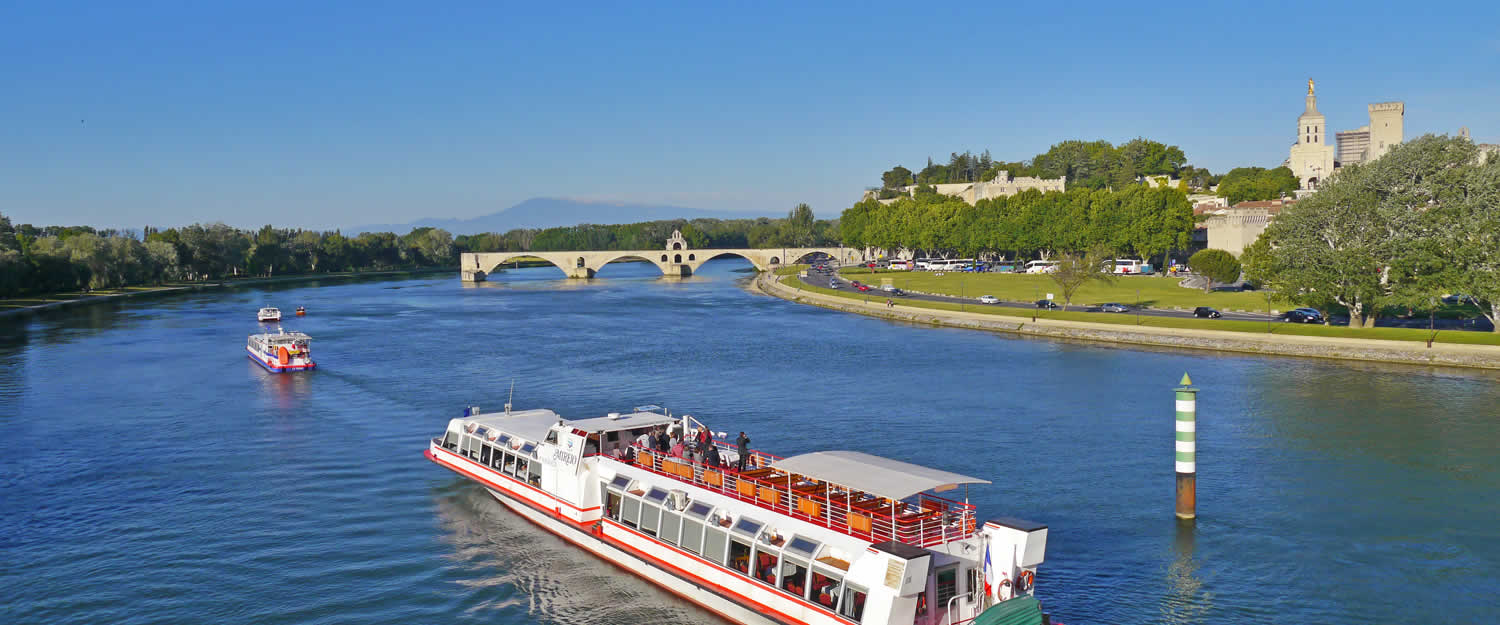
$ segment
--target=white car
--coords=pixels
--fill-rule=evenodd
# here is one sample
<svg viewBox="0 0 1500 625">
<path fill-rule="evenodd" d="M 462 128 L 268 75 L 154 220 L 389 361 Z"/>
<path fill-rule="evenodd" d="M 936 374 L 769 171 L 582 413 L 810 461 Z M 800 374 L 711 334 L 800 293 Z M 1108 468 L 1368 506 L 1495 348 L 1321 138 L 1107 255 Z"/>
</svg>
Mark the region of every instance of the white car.
<svg viewBox="0 0 1500 625">
<path fill-rule="evenodd" d="M 1001 301 L 996 297 L 992 295 L 983 295 L 978 298 L 978 301 L 983 304 L 997 304 Z"/>
</svg>

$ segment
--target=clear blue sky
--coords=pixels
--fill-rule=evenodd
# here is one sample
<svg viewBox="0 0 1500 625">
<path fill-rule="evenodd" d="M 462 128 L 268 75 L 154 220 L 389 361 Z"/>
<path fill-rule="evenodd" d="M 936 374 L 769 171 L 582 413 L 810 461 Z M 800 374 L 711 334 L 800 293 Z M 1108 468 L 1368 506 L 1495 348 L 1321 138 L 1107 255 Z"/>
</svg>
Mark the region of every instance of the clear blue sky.
<svg viewBox="0 0 1500 625">
<path fill-rule="evenodd" d="M 1150 138 L 1183 147 L 1192 163 L 1219 171 L 1242 165 L 1279 166 L 1294 135 L 1308 76 L 1317 79 L 1320 106 L 1335 131 L 1363 126 L 1370 101 L 1405 100 L 1407 137 L 1469 126 L 1478 142 L 1500 142 L 1500 14 L 1494 1 L 1450 4 L 1299 2 L 1220 7 L 1213 3 L 1046 3 L 1029 9 L 1004 3 L 852 5 L 729 3 L 351 3 L 310 9 L 308 2 L 146 2 L 16 2 L 0 9 L 0 211 L 18 222 L 136 228 L 219 220 L 238 226 L 334 227 L 486 214 L 539 195 L 782 213 L 804 200 L 822 217 L 835 216 L 895 163 L 914 169 L 956 151 L 990 149 L 999 160 L 1027 159 L 1059 140 Z"/>
</svg>

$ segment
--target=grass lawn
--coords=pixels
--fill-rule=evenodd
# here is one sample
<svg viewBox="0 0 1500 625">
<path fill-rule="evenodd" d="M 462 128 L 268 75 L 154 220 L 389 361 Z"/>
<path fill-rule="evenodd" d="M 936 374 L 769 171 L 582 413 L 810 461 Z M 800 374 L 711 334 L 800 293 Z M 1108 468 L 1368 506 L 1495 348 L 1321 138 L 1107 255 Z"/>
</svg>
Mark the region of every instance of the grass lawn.
<svg viewBox="0 0 1500 625">
<path fill-rule="evenodd" d="M 1269 331 L 1274 334 L 1402 341 L 1426 341 L 1433 334 L 1425 330 L 1398 328 L 1351 329 L 1347 327 L 1217 319 L 1155 317 L 1113 313 L 1091 313 L 1035 310 L 1037 319 L 1067 320 L 1116 325 L 1232 331 L 1265 334 Z M 1033 316 L 1032 310 L 986 305 L 976 303 L 963 305 L 953 303 L 894 298 L 899 307 L 945 310 L 958 310 L 1029 319 Z M 1461 331 L 1439 331 L 1434 341 L 1438 343 L 1493 345 L 1500 346 L 1500 333 Z M 882 302 L 888 297 L 876 291 L 862 292 L 829 289 L 804 283 L 794 277 L 788 277 L 782 283 L 803 290 L 855 300 Z M 1146 277 L 1133 277 L 1117 281 L 1132 285 L 1136 280 L 1151 281 L 1193 294 L 1193 291 L 1175 286 L 1175 281 Z M 969 278 L 1006 278 L 1039 279 L 1051 283 L 1045 276 L 1020 276 L 1001 274 L 965 274 Z M 900 281 L 903 277 L 916 278 L 927 272 L 901 272 L 908 276 L 893 276 L 899 288 L 908 288 Z M 1265 298 L 1260 294 L 1215 293 L 1207 295 L 1250 295 L 1259 297 L 1263 308 Z M 876 275 L 861 280 L 878 285 L 882 276 Z M 1004 298 L 999 288 L 977 294 L 991 294 Z M 1084 301 L 1118 301 L 1129 303 L 1122 298 Z M 1216 302 L 1196 305 L 1230 306 Z M 845 276 L 854 279 L 860 279 L 857 272 Z M 939 280 L 957 275 L 949 274 Z M 1142 286 L 1143 298 L 1147 290 Z M 912 286 L 925 291 L 930 289 Z"/>
<path fill-rule="evenodd" d="M 847 279 L 860 280 L 879 286 L 884 278 L 891 278 L 895 287 L 915 291 L 975 298 L 988 294 L 1006 301 L 1034 302 L 1052 292 L 1060 305 L 1063 300 L 1059 286 L 1045 274 L 974 273 L 949 272 L 901 271 L 870 274 L 868 269 L 846 268 L 839 273 Z M 1074 295 L 1072 306 L 1117 302 L 1132 306 L 1136 305 L 1139 289 L 1139 304 L 1154 308 L 1178 308 L 1191 309 L 1198 306 L 1208 306 L 1223 310 L 1241 310 L 1251 312 L 1267 312 L 1266 293 L 1217 291 L 1209 293 L 1177 286 L 1181 278 L 1150 276 L 1119 276 L 1110 284 L 1092 282 L 1081 287 Z M 1296 306 L 1277 301 L 1273 298 L 1270 309 L 1285 310 Z"/>
</svg>

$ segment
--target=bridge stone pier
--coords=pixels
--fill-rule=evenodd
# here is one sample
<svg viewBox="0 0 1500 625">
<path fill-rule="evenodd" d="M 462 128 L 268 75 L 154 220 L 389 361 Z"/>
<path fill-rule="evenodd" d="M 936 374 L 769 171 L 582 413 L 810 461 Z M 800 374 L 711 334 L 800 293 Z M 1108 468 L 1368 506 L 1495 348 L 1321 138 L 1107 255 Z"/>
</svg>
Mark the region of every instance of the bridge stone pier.
<svg viewBox="0 0 1500 625">
<path fill-rule="evenodd" d="M 505 263 L 519 258 L 538 258 L 554 264 L 570 278 L 591 278 L 608 263 L 624 260 L 642 260 L 652 263 L 666 276 L 683 277 L 692 275 L 705 261 L 722 256 L 737 256 L 748 259 L 758 271 L 767 271 L 785 264 L 794 264 L 813 254 L 825 254 L 841 264 L 855 262 L 863 258 L 859 250 L 835 247 L 752 249 L 690 249 L 680 232 L 675 231 L 663 250 L 658 250 L 475 253 L 463 253 L 461 259 L 462 280 L 473 282 L 485 281 L 488 275 Z"/>
</svg>

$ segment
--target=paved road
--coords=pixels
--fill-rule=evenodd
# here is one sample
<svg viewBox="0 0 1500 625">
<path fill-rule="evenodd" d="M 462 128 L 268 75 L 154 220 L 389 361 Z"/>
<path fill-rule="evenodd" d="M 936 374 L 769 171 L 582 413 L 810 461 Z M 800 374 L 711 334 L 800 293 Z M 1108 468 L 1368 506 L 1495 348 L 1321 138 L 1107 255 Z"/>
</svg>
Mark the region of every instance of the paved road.
<svg viewBox="0 0 1500 625">
<path fill-rule="evenodd" d="M 1013 302 L 1003 301 L 997 304 L 981 304 L 974 298 L 961 298 L 956 296 L 908 294 L 894 298 L 873 285 L 868 293 L 871 300 L 885 298 L 901 300 L 907 299 L 969 304 L 977 307 L 996 306 L 1036 310 L 1035 302 Z M 1106 314 L 1119 314 L 1161 317 L 1194 318 L 1193 311 L 1143 308 L 1138 311 L 1133 307 L 1126 313 L 1106 313 L 1097 307 L 1073 305 L 1068 310 Z M 835 269 L 821 271 L 810 268 L 805 282 L 810 285 L 836 288 L 840 290 L 852 290 L 851 281 L 837 274 Z M 1467 330 L 1490 331 L 1488 320 L 1480 319 L 1478 324 L 1471 320 L 1437 320 L 1436 325 L 1439 330 Z M 1245 313 L 1229 311 L 1221 311 L 1223 319 L 1228 319 L 1264 322 L 1278 318 L 1262 313 Z M 1382 319 L 1381 327 L 1397 327 L 1428 328 L 1427 320 Z M 1331 325 L 1347 325 L 1348 318 L 1331 318 Z"/>
</svg>

